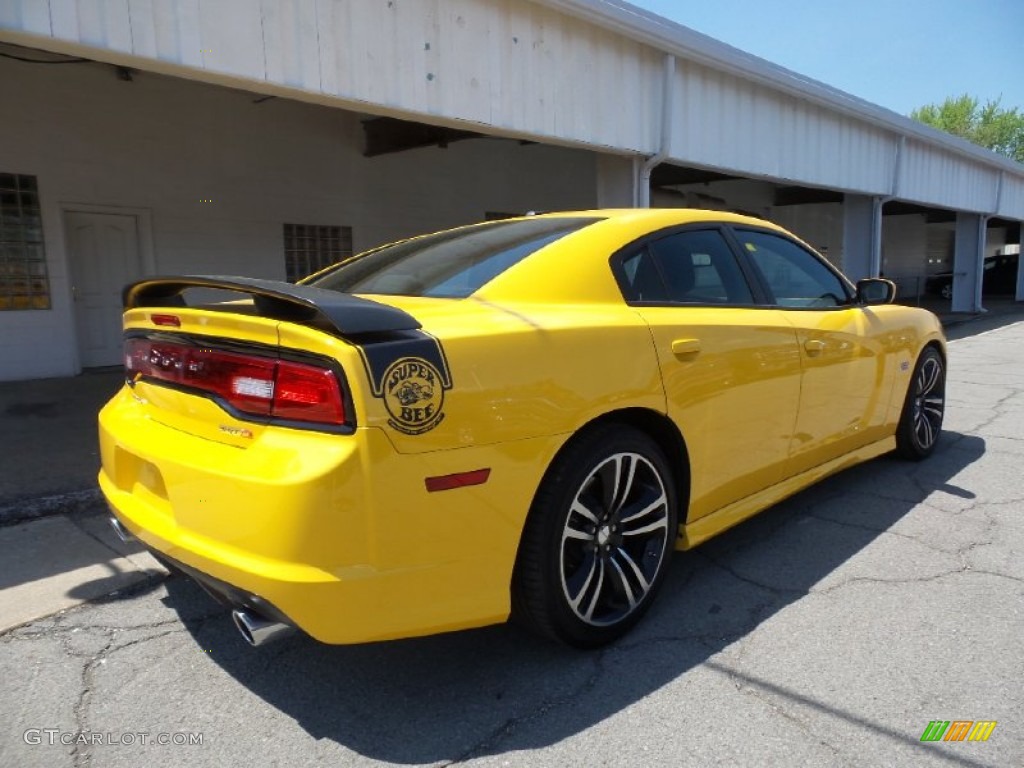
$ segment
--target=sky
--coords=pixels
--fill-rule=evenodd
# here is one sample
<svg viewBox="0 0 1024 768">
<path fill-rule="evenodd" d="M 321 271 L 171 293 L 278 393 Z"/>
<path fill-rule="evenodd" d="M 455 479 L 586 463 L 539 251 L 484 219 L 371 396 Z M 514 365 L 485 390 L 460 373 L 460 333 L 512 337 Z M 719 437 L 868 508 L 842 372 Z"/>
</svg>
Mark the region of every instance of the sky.
<svg viewBox="0 0 1024 768">
<path fill-rule="evenodd" d="M 1000 98 L 1002 107 L 1024 109 L 1024 0 L 754 0 L 631 0 L 633 4 L 772 62 L 904 115 L 920 106 L 967 93 L 984 101 Z"/>
</svg>

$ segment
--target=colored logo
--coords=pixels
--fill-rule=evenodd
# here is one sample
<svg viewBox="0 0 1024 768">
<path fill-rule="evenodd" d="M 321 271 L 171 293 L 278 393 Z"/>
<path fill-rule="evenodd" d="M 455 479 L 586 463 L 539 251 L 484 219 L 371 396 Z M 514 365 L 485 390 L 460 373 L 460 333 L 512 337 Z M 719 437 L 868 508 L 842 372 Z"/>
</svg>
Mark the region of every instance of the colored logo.
<svg viewBox="0 0 1024 768">
<path fill-rule="evenodd" d="M 444 388 L 440 372 L 433 364 L 420 357 L 403 357 L 390 365 L 383 376 L 382 386 L 384 403 L 391 417 L 387 423 L 397 430 L 412 435 L 423 433 L 436 427 L 443 419 Z"/>
<path fill-rule="evenodd" d="M 919 741 L 988 741 L 998 721 L 944 721 L 932 720 L 926 727 Z"/>
</svg>

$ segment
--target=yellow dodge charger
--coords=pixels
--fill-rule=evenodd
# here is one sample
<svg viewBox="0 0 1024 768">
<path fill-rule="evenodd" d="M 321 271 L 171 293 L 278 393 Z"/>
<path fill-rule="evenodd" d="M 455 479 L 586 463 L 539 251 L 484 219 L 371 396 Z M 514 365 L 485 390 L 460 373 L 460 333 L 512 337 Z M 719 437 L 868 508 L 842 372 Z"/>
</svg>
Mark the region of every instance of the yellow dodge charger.
<svg viewBox="0 0 1024 768">
<path fill-rule="evenodd" d="M 767 221 L 719 212 L 673 209 L 558 213 L 480 224 L 410 239 L 355 256 L 297 284 L 238 277 L 159 277 L 125 288 L 125 386 L 100 413 L 101 487 L 114 512 L 113 524 L 231 607 L 237 628 L 255 645 L 295 627 L 326 643 L 357 643 L 483 626 L 515 617 L 547 636 L 584 648 L 608 643 L 625 633 L 646 612 L 665 576 L 673 549 L 688 549 L 831 473 L 891 451 L 914 461 L 933 452 L 943 420 L 946 352 L 940 323 L 928 311 L 893 305 L 894 285 L 878 278 L 853 285 L 804 243 Z"/>
</svg>

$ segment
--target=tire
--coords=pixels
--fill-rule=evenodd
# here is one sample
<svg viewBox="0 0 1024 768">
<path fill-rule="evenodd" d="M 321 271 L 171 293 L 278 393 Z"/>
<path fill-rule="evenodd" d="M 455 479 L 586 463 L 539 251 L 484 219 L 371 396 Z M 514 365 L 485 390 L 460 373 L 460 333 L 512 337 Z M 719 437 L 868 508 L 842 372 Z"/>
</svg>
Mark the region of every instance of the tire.
<svg viewBox="0 0 1024 768">
<path fill-rule="evenodd" d="M 921 460 L 932 454 L 940 437 L 945 405 L 945 365 L 942 355 L 933 347 L 926 347 L 918 358 L 908 389 L 896 434 L 897 455 L 910 460 Z"/>
<path fill-rule="evenodd" d="M 579 648 L 596 648 L 618 639 L 632 628 L 648 609 L 664 579 L 678 533 L 676 490 L 669 464 L 656 442 L 644 433 L 622 424 L 605 424 L 579 434 L 556 459 L 543 480 L 527 518 L 513 576 L 513 617 L 540 634 Z"/>
</svg>

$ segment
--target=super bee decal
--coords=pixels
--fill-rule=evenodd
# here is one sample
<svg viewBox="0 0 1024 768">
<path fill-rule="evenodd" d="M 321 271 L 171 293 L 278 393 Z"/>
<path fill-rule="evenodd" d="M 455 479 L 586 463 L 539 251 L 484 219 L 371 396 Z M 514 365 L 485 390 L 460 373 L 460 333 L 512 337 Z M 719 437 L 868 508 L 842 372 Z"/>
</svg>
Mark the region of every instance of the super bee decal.
<svg viewBox="0 0 1024 768">
<path fill-rule="evenodd" d="M 445 391 L 452 388 L 450 372 L 443 350 L 438 340 L 422 331 L 408 331 L 389 335 L 387 339 L 364 345 L 360 348 L 367 370 L 374 396 L 382 399 L 389 415 L 388 424 L 394 429 L 407 435 L 418 435 L 433 429 L 445 418 L 443 410 Z"/>
<path fill-rule="evenodd" d="M 424 359 L 407 357 L 394 362 L 385 374 L 383 400 L 391 417 L 388 422 L 394 429 L 409 434 L 419 434 L 433 429 L 444 417 L 443 409 L 444 393 L 440 372 Z"/>
</svg>

